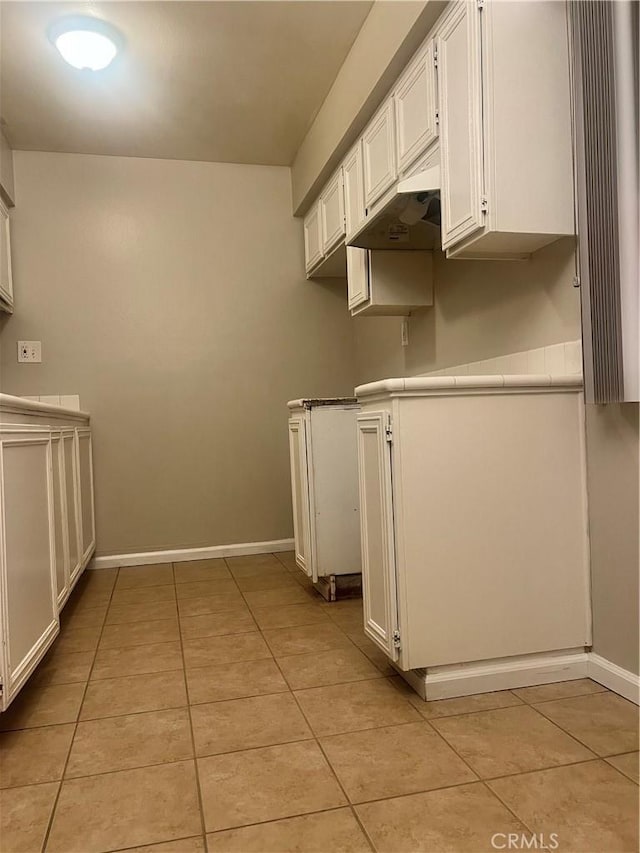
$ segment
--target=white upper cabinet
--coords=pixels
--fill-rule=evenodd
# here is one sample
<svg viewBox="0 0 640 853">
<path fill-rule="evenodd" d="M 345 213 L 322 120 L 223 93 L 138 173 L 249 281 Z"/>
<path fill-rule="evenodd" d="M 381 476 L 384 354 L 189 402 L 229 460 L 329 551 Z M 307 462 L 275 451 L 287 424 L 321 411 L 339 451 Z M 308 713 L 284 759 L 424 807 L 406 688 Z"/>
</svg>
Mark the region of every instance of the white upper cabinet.
<svg viewBox="0 0 640 853">
<path fill-rule="evenodd" d="M 434 41 L 430 39 L 399 80 L 394 96 L 395 110 L 398 172 L 402 174 L 438 137 L 436 90 L 436 72 L 434 54 Z"/>
<path fill-rule="evenodd" d="M 436 38 L 441 152 L 442 243 L 448 257 L 520 259 L 563 236 L 574 235 L 570 88 L 567 23 L 564 4 L 542 0 L 535 2 L 488 2 L 460 2 L 453 5 L 439 24 Z"/>
<path fill-rule="evenodd" d="M 0 199 L 0 310 L 12 311 L 13 307 L 13 292 L 11 258 L 10 237 L 10 226 L 9 211 Z"/>
<path fill-rule="evenodd" d="M 369 297 L 369 271 L 368 258 L 369 254 L 367 250 L 348 246 L 346 249 L 347 263 L 348 305 L 352 311 L 368 301 Z"/>
<path fill-rule="evenodd" d="M 442 245 L 445 249 L 478 230 L 483 222 L 482 198 L 483 188 L 482 110 L 480 52 L 480 12 L 475 3 L 464 1 L 455 4 L 440 29 L 437 40 L 439 98 L 440 102 Z"/>
<path fill-rule="evenodd" d="M 362 147 L 365 205 L 368 210 L 380 197 L 383 193 L 393 185 L 397 178 L 397 171 L 395 151 L 395 132 L 394 103 L 393 98 L 388 98 L 367 127 L 362 138 Z"/>
<path fill-rule="evenodd" d="M 304 220 L 305 265 L 307 273 L 321 261 L 324 255 L 323 250 L 323 243 L 320 210 L 320 203 L 319 199 L 312 207 L 307 214 Z"/>
<path fill-rule="evenodd" d="M 321 222 L 323 254 L 326 256 L 340 241 L 344 237 L 345 229 L 344 195 L 342 166 L 329 182 L 320 196 L 320 218 Z"/>
<path fill-rule="evenodd" d="M 366 213 L 364 195 L 362 154 L 361 139 L 357 143 L 347 156 L 343 164 L 344 200 L 346 227 L 346 236 L 347 240 L 357 231 L 366 219 Z"/>
</svg>

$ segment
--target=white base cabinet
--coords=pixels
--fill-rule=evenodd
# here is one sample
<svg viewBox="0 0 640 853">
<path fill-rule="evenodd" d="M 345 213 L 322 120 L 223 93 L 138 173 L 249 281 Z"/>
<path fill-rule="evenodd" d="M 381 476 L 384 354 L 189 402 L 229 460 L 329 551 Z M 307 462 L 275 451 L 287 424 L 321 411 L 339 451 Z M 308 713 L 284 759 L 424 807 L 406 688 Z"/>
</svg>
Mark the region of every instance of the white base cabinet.
<svg viewBox="0 0 640 853">
<path fill-rule="evenodd" d="M 360 532 L 356 446 L 356 417 L 359 409 L 353 398 L 337 398 L 328 400 L 310 399 L 290 401 L 289 406 L 289 436 L 296 564 L 316 583 L 327 578 L 361 573 Z"/>
<path fill-rule="evenodd" d="M 93 553 L 95 542 L 91 440 L 88 416 L 0 394 L 0 637 L 2 644 L 0 659 L 0 710 L 6 709 L 30 676 L 59 632 L 59 612 Z"/>
<path fill-rule="evenodd" d="M 358 448 L 365 630 L 401 671 L 431 669 L 544 654 L 559 650 L 584 649 L 591 641 L 582 388 L 580 377 L 467 376 L 388 380 L 359 387 Z"/>
</svg>

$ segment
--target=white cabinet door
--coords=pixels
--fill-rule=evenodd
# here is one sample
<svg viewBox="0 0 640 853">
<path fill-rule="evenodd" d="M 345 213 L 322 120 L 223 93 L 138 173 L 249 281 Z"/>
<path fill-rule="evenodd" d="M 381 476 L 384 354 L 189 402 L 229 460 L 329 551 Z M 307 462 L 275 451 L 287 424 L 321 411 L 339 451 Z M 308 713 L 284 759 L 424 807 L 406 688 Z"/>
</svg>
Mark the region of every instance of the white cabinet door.
<svg viewBox="0 0 640 853">
<path fill-rule="evenodd" d="M 483 178 L 482 101 L 480 38 L 480 12 L 475 3 L 466 0 L 453 5 L 452 11 L 444 21 L 437 37 L 439 104 L 441 149 L 441 165 L 442 245 L 444 250 L 482 227 L 484 214 L 482 210 Z"/>
<path fill-rule="evenodd" d="M 362 140 L 365 204 L 368 210 L 383 193 L 393 185 L 397 177 L 395 150 L 394 107 L 393 99 L 389 98 L 374 117 L 364 132 Z"/>
<path fill-rule="evenodd" d="M 399 81 L 394 97 L 395 105 L 398 172 L 402 173 L 437 139 L 438 131 L 436 120 L 436 83 L 434 57 L 434 42 L 430 40 Z"/>
<path fill-rule="evenodd" d="M 325 257 L 344 236 L 345 232 L 344 197 L 342 168 L 340 169 L 329 182 L 320 196 L 320 212 L 323 252 Z"/>
<path fill-rule="evenodd" d="M 347 240 L 357 231 L 366 219 L 366 213 L 364 195 L 362 151 L 360 139 L 343 162 L 344 199 Z"/>
<path fill-rule="evenodd" d="M 0 307 L 7 309 L 12 309 L 13 305 L 13 291 L 11 257 L 10 236 L 10 226 L 9 211 L 0 199 Z"/>
<path fill-rule="evenodd" d="M 80 506 L 78 466 L 77 442 L 75 429 L 63 429 L 61 439 L 62 443 L 66 512 L 66 531 L 68 547 L 69 575 L 69 586 L 73 587 L 80 573 L 82 567 L 81 556 L 82 558 L 80 527 Z"/>
<path fill-rule="evenodd" d="M 291 475 L 294 533 L 296 563 L 307 575 L 312 576 L 310 549 L 310 530 L 308 478 L 305 422 L 303 416 L 294 416 L 289 419 L 290 470 Z"/>
<path fill-rule="evenodd" d="M 70 574 L 66 500 L 66 484 L 64 470 L 64 449 L 61 431 L 55 431 L 51 433 L 52 456 L 53 502 L 55 545 L 55 563 L 56 585 L 58 608 L 62 606 L 69 592 Z"/>
<path fill-rule="evenodd" d="M 0 517 L 0 587 L 2 607 L 2 709 L 6 708 L 34 669 L 59 631 L 55 568 L 53 489 L 51 446 L 49 432 L 22 433 L 0 435 L 0 473 L 2 501 Z"/>
<path fill-rule="evenodd" d="M 369 299 L 369 275 L 368 250 L 347 246 L 346 250 L 347 256 L 347 271 L 348 305 L 351 310 L 357 307 Z"/>
<path fill-rule="evenodd" d="M 323 257 L 323 243 L 319 201 L 317 201 L 307 214 L 304 220 L 305 267 L 307 272 L 311 270 Z"/>
<path fill-rule="evenodd" d="M 395 637 L 398 627 L 398 610 L 396 592 L 395 540 L 394 535 L 390 444 L 387 438 L 390 427 L 389 415 L 385 412 L 373 412 L 358 417 L 358 450 L 364 610 L 365 633 L 394 661 L 399 657 Z"/>
<path fill-rule="evenodd" d="M 95 548 L 95 520 L 91 430 L 88 428 L 77 428 L 78 468 L 78 476 L 80 503 L 81 558 L 81 566 L 85 567 Z"/>
</svg>

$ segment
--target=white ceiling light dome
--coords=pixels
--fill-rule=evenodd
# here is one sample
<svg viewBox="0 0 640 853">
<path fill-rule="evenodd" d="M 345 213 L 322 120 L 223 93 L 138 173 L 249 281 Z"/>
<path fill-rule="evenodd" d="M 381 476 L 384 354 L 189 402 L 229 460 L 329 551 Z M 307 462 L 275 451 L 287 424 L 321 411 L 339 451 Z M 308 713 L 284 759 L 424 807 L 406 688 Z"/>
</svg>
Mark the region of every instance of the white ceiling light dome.
<svg viewBox="0 0 640 853">
<path fill-rule="evenodd" d="M 100 71 L 107 67 L 113 60 L 123 45 L 122 36 L 116 28 L 103 20 L 88 16 L 67 16 L 56 21 L 49 27 L 48 36 L 67 63 L 80 70 Z"/>
</svg>

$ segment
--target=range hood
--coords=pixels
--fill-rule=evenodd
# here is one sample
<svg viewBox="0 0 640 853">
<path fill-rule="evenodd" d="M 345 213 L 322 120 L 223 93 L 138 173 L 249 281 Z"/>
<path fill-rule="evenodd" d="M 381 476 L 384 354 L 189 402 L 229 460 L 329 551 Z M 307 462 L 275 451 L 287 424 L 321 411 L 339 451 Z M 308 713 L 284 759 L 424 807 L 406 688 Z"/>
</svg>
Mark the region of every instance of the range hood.
<svg viewBox="0 0 640 853">
<path fill-rule="evenodd" d="M 406 179 L 402 180 L 375 204 L 362 226 L 350 239 L 347 245 L 365 249 L 432 249 L 441 247 L 440 212 L 440 167 L 435 165 Z"/>
</svg>

